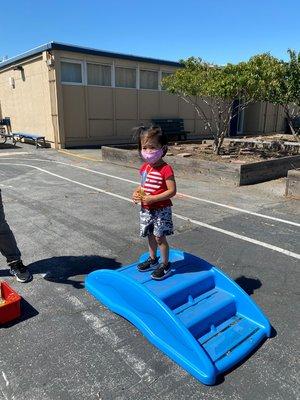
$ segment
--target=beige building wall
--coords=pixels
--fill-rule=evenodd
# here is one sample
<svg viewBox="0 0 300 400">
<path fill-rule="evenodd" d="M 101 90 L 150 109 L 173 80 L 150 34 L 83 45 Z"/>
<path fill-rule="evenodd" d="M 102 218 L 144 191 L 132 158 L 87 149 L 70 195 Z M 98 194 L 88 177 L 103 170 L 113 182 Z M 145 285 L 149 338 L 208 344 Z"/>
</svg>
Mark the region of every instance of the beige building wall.
<svg viewBox="0 0 300 400">
<path fill-rule="evenodd" d="M 162 65 L 142 63 L 129 60 L 116 59 L 59 51 L 56 57 L 56 63 L 58 82 L 58 90 L 61 94 L 61 104 L 59 108 L 62 115 L 66 147 L 85 145 L 128 143 L 132 140 L 132 128 L 141 124 L 150 125 L 151 119 L 162 118 L 184 118 L 185 130 L 190 131 L 190 137 L 209 136 L 209 131 L 193 106 L 187 103 L 176 95 L 172 95 L 162 90 L 151 90 L 90 86 L 86 84 L 82 85 L 61 84 L 60 71 L 59 65 L 62 60 L 75 60 L 82 61 L 85 65 L 89 62 L 94 62 L 102 64 L 158 71 L 173 72 L 176 68 Z M 278 107 L 271 104 L 256 103 L 251 105 L 245 110 L 243 134 L 259 134 L 284 130 L 284 115 L 278 111 Z M 212 121 L 211 110 L 204 104 L 205 115 Z"/>
<path fill-rule="evenodd" d="M 195 110 L 193 106 L 176 96 L 161 90 L 153 90 L 107 87 L 83 84 L 61 84 L 61 61 L 70 60 L 76 60 L 82 63 L 83 71 L 86 77 L 86 66 L 88 62 L 96 63 L 118 67 L 127 67 L 163 72 L 173 72 L 176 68 L 172 66 L 138 62 L 129 60 L 52 50 L 53 63 L 47 65 L 46 60 L 50 54 L 44 53 L 30 60 L 21 61 L 16 64 L 23 66 L 23 71 L 13 69 L 13 65 L 0 71 L 0 117 L 11 117 L 13 131 L 31 133 L 44 135 L 54 148 L 78 146 L 125 143 L 132 142 L 132 128 L 141 124 L 150 125 L 151 119 L 162 118 L 184 118 L 185 130 L 190 131 L 190 136 L 207 136 L 209 131 Z M 258 134 L 284 130 L 284 111 L 279 107 L 264 103 L 257 103 L 249 106 L 244 115 L 244 134 Z M 204 106 L 205 114 L 211 119 L 211 113 L 208 107 Z M 11 77 L 14 79 L 15 86 L 13 89 Z"/>
<path fill-rule="evenodd" d="M 5 117 L 10 117 L 13 132 L 21 132 L 45 135 L 47 141 L 54 142 L 54 135 L 51 112 L 51 106 L 49 84 L 48 68 L 42 55 L 33 59 L 16 63 L 22 66 L 24 70 L 15 70 L 10 66 L 0 71 L 0 116 Z"/>
<path fill-rule="evenodd" d="M 244 134 L 267 134 L 276 132 L 277 133 L 284 133 L 285 129 L 285 114 L 283 109 L 281 106 L 272 104 L 270 103 L 263 102 L 259 103 L 254 103 L 249 106 L 245 111 L 244 122 Z"/>
<path fill-rule="evenodd" d="M 58 91 L 59 109 L 62 116 L 66 147 L 114 143 L 127 143 L 133 140 L 132 135 L 132 129 L 141 124 L 149 125 L 152 119 L 159 118 L 184 118 L 185 129 L 191 131 L 191 135 L 197 132 L 197 128 L 201 128 L 201 124 L 197 120 L 194 108 L 181 100 L 176 95 L 172 95 L 162 90 L 149 90 L 125 88 L 92 86 L 87 84 L 79 85 L 61 84 L 60 65 L 61 61 L 68 60 L 84 61 L 82 63 L 95 62 L 100 64 L 156 71 L 172 72 L 176 69 L 171 66 L 137 62 L 129 60 L 117 59 L 59 51 L 55 56 L 56 72 L 58 83 Z"/>
</svg>

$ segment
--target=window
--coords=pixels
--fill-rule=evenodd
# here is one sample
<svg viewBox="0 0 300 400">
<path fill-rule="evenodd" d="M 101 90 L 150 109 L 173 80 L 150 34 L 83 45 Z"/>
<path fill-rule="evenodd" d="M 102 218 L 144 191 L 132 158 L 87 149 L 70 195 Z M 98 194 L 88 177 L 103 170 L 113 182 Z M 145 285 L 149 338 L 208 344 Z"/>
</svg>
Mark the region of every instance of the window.
<svg viewBox="0 0 300 400">
<path fill-rule="evenodd" d="M 111 86 L 111 66 L 95 64 L 88 63 L 87 66 L 87 81 L 88 85 L 110 86 Z"/>
<path fill-rule="evenodd" d="M 115 77 L 115 86 L 117 87 L 132 88 L 136 88 L 136 70 L 132 68 L 130 68 L 116 67 L 115 72 L 116 76 Z"/>
<path fill-rule="evenodd" d="M 149 89 L 158 90 L 158 72 L 154 71 L 150 71 L 142 70 L 140 72 L 140 89 Z"/>
<path fill-rule="evenodd" d="M 166 72 L 162 71 L 161 78 L 162 76 L 162 81 L 163 81 L 163 79 L 173 74 L 170 72 Z M 166 90 L 165 89 L 163 85 L 163 82 L 162 83 L 161 81 L 161 86 L 162 90 Z"/>
<path fill-rule="evenodd" d="M 64 83 L 74 83 L 81 84 L 82 82 L 82 66 L 81 62 L 69 62 L 63 61 L 65 62 L 61 62 L 61 81 Z"/>
</svg>

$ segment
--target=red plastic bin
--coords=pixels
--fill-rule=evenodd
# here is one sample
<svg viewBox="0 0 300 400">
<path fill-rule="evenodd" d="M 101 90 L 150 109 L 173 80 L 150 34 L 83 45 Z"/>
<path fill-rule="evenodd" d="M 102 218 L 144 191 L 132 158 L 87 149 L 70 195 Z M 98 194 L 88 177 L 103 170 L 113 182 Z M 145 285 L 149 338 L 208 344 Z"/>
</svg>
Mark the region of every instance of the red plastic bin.
<svg viewBox="0 0 300 400">
<path fill-rule="evenodd" d="M 6 302 L 2 305 L 0 305 L 0 325 L 11 321 L 21 316 L 21 312 L 20 304 L 21 300 L 21 296 L 17 293 L 9 286 L 7 282 L 3 281 L 0 282 L 1 286 L 1 295 L 4 301 Z"/>
</svg>

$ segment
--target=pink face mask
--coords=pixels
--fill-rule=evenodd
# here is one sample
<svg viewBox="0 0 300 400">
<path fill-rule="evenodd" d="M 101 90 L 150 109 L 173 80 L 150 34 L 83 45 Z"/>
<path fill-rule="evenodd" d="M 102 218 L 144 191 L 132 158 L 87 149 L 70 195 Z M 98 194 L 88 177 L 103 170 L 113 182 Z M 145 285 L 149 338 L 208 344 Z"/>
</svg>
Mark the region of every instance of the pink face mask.
<svg viewBox="0 0 300 400">
<path fill-rule="evenodd" d="M 142 150 L 141 153 L 143 159 L 147 162 L 151 164 L 155 164 L 158 160 L 162 158 L 164 151 L 161 147 L 160 149 L 154 150 Z"/>
</svg>

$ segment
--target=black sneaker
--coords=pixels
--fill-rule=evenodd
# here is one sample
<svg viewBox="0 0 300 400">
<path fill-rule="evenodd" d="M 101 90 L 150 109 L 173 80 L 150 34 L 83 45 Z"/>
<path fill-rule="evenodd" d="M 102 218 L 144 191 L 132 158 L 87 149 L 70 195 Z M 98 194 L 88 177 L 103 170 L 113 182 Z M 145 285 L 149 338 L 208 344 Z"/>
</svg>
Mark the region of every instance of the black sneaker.
<svg viewBox="0 0 300 400">
<path fill-rule="evenodd" d="M 165 264 L 161 263 L 159 267 L 155 269 L 155 270 L 151 275 L 152 279 L 158 280 L 162 280 L 164 279 L 171 274 L 171 265 L 169 261 L 167 265 L 167 267 Z"/>
<path fill-rule="evenodd" d="M 144 272 L 155 269 L 159 264 L 158 259 L 158 257 L 157 257 L 153 260 L 150 256 L 147 260 L 139 264 L 138 265 L 137 267 L 140 272 Z"/>
<path fill-rule="evenodd" d="M 19 261 L 16 261 L 9 263 L 11 276 L 12 275 L 15 276 L 17 281 L 20 282 L 24 283 L 30 281 L 32 278 L 32 276 L 26 266 L 24 266 L 22 260 L 17 260 Z"/>
</svg>

